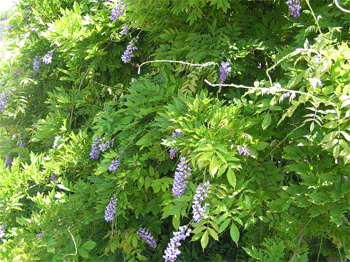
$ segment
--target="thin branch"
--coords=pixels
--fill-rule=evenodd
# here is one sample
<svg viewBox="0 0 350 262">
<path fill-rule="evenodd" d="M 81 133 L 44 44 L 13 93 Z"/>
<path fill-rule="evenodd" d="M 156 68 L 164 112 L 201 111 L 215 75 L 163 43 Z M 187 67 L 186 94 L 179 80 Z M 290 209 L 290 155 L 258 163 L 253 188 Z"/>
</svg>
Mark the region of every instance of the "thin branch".
<svg viewBox="0 0 350 262">
<path fill-rule="evenodd" d="M 220 86 L 230 87 L 243 88 L 248 89 L 263 90 L 269 92 L 277 92 L 275 93 L 281 92 L 285 92 L 301 94 L 310 96 L 316 99 L 318 99 L 318 98 L 311 94 L 295 90 L 292 90 L 280 88 L 276 88 L 275 86 L 267 87 L 268 88 L 260 87 L 254 87 L 242 85 L 230 84 L 213 84 L 206 79 L 203 80 L 209 85 L 215 87 L 222 87 Z"/>
<path fill-rule="evenodd" d="M 334 0 L 335 3 L 338 8 L 342 11 L 348 13 L 350 13 L 350 10 L 348 10 L 344 8 L 339 5 L 338 0 Z"/>
<path fill-rule="evenodd" d="M 297 253 L 297 249 L 299 248 L 296 248 L 293 255 L 292 260 L 291 258 L 290 262 L 294 262 L 294 258 Z M 302 232 L 299 239 L 298 243 L 299 247 L 304 233 L 304 231 L 302 231 Z"/>
<path fill-rule="evenodd" d="M 313 10 L 309 2 L 309 0 L 306 0 L 306 2 L 310 9 L 313 17 L 314 17 L 318 30 L 321 35 L 322 33 L 320 26 L 318 22 L 318 19 L 317 19 Z"/>
<path fill-rule="evenodd" d="M 276 67 L 279 64 L 283 61 L 300 53 L 307 52 L 315 53 L 321 58 L 322 56 L 317 50 L 313 49 L 301 48 L 297 48 L 296 50 L 288 54 L 279 60 L 271 67 L 266 70 L 266 73 L 270 81 L 271 86 L 272 84 L 272 80 L 269 74 L 269 70 L 270 71 Z"/>
<path fill-rule="evenodd" d="M 150 63 L 163 62 L 177 63 L 193 66 L 205 67 L 211 65 L 217 65 L 217 63 L 211 61 L 203 64 L 195 64 L 187 62 L 172 60 L 152 60 L 154 61 L 149 61 L 145 62 L 138 66 L 138 74 L 140 74 L 140 69 L 142 65 Z"/>
<path fill-rule="evenodd" d="M 75 249 L 75 254 L 67 254 L 64 256 L 62 257 L 65 258 L 67 256 L 73 256 L 77 255 L 77 246 L 75 240 L 73 236 L 69 230 L 69 229 L 68 227 L 68 231 L 71 236 L 72 239 L 74 243 Z"/>
</svg>

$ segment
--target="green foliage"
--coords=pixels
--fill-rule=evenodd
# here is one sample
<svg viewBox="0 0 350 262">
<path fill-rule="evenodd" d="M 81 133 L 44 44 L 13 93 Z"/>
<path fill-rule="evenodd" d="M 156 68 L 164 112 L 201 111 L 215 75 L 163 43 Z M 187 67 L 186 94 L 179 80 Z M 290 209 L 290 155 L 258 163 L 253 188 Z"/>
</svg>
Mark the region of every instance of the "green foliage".
<svg viewBox="0 0 350 262">
<path fill-rule="evenodd" d="M 0 93 L 9 92 L 8 104 L 0 114 L 0 196 L 0 229 L 4 230 L 0 251 L 0 261 L 161 261 L 168 243 L 180 226 L 189 225 L 192 229 L 191 236 L 181 243 L 179 261 L 321 261 L 335 257 L 340 262 L 350 258 L 349 228 L 350 100 L 350 48 L 348 43 L 350 19 L 336 5 L 321 1 L 301 0 L 301 17 L 292 17 L 284 0 L 254 0 L 126 1 L 128 11 L 115 22 L 110 19 L 112 10 L 120 2 L 94 1 L 22 0 L 10 21 L 14 28 L 6 36 L 11 57 L 1 56 Z M 210 188 L 206 202 L 210 204 L 202 221 L 193 223 L 192 206 L 198 185 L 210 180 Z M 185 157 L 192 169 L 185 192 L 179 197 L 173 195 L 174 174 L 180 157 Z M 138 39 L 131 63 L 125 63 L 120 59 L 129 42 L 137 35 Z M 113 222 L 106 222 L 103 217 L 106 207 L 114 194 L 118 200 Z M 140 227 L 149 229 L 158 246 L 153 250 L 136 233 Z M 95 159 L 90 159 L 91 147 L 96 138 L 110 145 Z M 40 70 L 33 70 L 33 58 L 38 55 L 40 59 L 52 49 L 53 53 L 51 64 L 40 63 Z M 231 70 L 224 84 L 218 85 L 221 61 L 230 63 Z M 121 162 L 116 171 L 109 171 L 112 159 Z M 125 23 L 129 29 L 127 35 L 119 34 Z M 344 8 L 350 9 L 348 1 L 339 1 Z M 171 148 L 177 150 L 173 159 L 168 155 Z M 23 139 L 27 147 L 18 147 Z M 20 76 L 12 76 L 17 69 Z M 182 134 L 173 137 L 175 131 Z"/>
</svg>

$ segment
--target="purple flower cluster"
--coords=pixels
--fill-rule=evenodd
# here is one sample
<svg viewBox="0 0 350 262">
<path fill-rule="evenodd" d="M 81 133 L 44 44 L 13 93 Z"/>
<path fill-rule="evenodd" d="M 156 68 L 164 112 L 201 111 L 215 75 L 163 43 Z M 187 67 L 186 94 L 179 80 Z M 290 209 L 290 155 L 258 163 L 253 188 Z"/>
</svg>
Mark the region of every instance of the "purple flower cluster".
<svg viewBox="0 0 350 262">
<path fill-rule="evenodd" d="M 129 29 L 127 25 L 128 24 L 124 24 L 122 27 L 122 29 L 119 33 L 122 35 L 127 35 Z"/>
<path fill-rule="evenodd" d="M 111 163 L 108 169 L 110 173 L 111 172 L 116 171 L 120 164 L 120 158 L 117 157 L 117 158 L 111 160 Z"/>
<path fill-rule="evenodd" d="M 25 141 L 23 140 L 21 140 L 19 144 L 20 149 L 21 148 L 26 146 L 27 145 Z"/>
<path fill-rule="evenodd" d="M 0 112 L 2 112 L 5 108 L 7 106 L 8 100 L 8 93 L 6 92 L 4 92 L 0 94 Z"/>
<path fill-rule="evenodd" d="M 237 147 L 238 151 L 238 154 L 241 155 L 243 154 L 244 156 L 248 155 L 248 156 L 252 154 L 251 152 L 252 151 L 247 148 L 243 146 L 239 146 Z"/>
<path fill-rule="evenodd" d="M 108 139 L 103 145 L 101 141 L 101 144 L 97 147 L 99 147 L 99 151 L 101 152 L 105 152 L 109 147 L 110 149 L 110 142 Z"/>
<path fill-rule="evenodd" d="M 180 159 L 180 163 L 177 166 L 177 171 L 175 171 L 174 181 L 173 183 L 173 187 L 172 192 L 173 190 L 173 195 L 176 196 L 180 197 L 185 191 L 189 182 L 187 179 L 191 175 L 190 170 L 191 172 L 190 163 L 186 163 L 186 159 L 187 158 L 183 157 Z"/>
<path fill-rule="evenodd" d="M 222 61 L 221 63 L 221 67 L 219 69 L 220 71 L 219 84 L 223 84 L 225 81 L 228 75 L 231 71 L 231 67 L 229 67 L 230 63 L 228 62 L 226 62 Z"/>
<path fill-rule="evenodd" d="M 44 236 L 45 231 L 40 232 L 42 233 L 37 234 L 37 238 L 38 237 L 42 238 L 46 236 Z"/>
<path fill-rule="evenodd" d="M 129 43 L 125 51 L 121 57 L 122 61 L 125 63 L 126 63 L 130 62 L 132 57 L 134 57 L 133 52 L 133 50 L 136 50 L 137 48 L 138 47 L 134 46 L 137 41 L 137 38 L 139 37 L 134 37 Z"/>
<path fill-rule="evenodd" d="M 110 18 L 111 20 L 116 22 L 117 21 L 118 21 L 120 16 L 124 15 L 124 14 L 127 9 L 127 7 L 125 3 L 123 2 L 125 1 L 120 1 L 116 7 L 116 8 L 112 10 L 112 13 Z"/>
<path fill-rule="evenodd" d="M 13 157 L 9 156 L 6 156 L 5 159 L 5 167 L 10 168 L 12 164 Z M 11 153 L 10 151 L 9 153 Z"/>
<path fill-rule="evenodd" d="M 5 231 L 6 225 L 2 226 L 0 228 L 0 239 L 2 239 L 5 234 Z"/>
<path fill-rule="evenodd" d="M 156 248 L 157 245 L 155 240 L 154 239 L 154 238 L 150 232 L 144 228 L 139 228 L 138 232 L 137 230 L 137 235 L 138 235 L 144 240 L 145 240 L 148 245 L 152 248 Z"/>
<path fill-rule="evenodd" d="M 57 144 L 60 138 L 63 138 L 61 136 L 57 134 L 54 141 L 52 148 L 57 148 Z"/>
<path fill-rule="evenodd" d="M 171 159 L 172 159 L 176 156 L 176 152 L 179 150 L 176 148 L 172 148 L 169 150 L 170 158 Z"/>
<path fill-rule="evenodd" d="M 33 70 L 39 70 L 40 68 L 40 57 L 37 55 L 36 55 L 33 62 Z"/>
<path fill-rule="evenodd" d="M 193 219 L 195 223 L 200 223 L 198 222 L 202 221 L 205 216 L 205 213 L 206 209 L 209 205 L 208 203 L 204 203 L 204 205 L 202 205 L 202 202 L 209 197 L 208 196 L 210 182 L 208 181 L 204 183 L 204 188 L 201 184 L 199 185 L 198 186 L 196 190 L 196 195 L 194 196 L 194 200 L 192 206 L 193 212 L 192 210 L 193 215 Z"/>
<path fill-rule="evenodd" d="M 172 159 L 176 156 L 176 152 L 179 150 L 176 148 L 172 148 L 169 150 L 170 158 L 171 159 Z M 181 135 L 181 136 L 185 136 L 183 135 L 185 134 L 180 131 L 174 131 L 171 136 L 174 138 L 175 138 Z"/>
<path fill-rule="evenodd" d="M 57 178 L 58 177 L 54 175 L 50 175 L 50 181 L 54 182 Z"/>
<path fill-rule="evenodd" d="M 99 147 L 102 143 L 102 139 L 98 138 L 96 138 L 92 145 L 91 149 L 90 158 L 93 159 L 98 159 L 99 155 Z"/>
<path fill-rule="evenodd" d="M 19 73 L 17 69 L 13 74 L 13 76 L 19 76 Z"/>
<path fill-rule="evenodd" d="M 174 235 L 172 239 L 170 239 L 170 243 L 168 243 L 168 247 L 167 248 L 164 252 L 164 256 L 162 257 L 166 260 L 164 261 L 170 261 L 172 262 L 176 260 L 177 256 L 181 254 L 181 252 L 179 249 L 180 245 L 181 247 L 180 241 L 186 239 L 186 237 L 190 236 L 190 234 L 192 230 L 187 228 L 189 227 L 187 226 L 181 226 L 183 227 L 179 227 L 179 231 L 172 234 Z"/>
<path fill-rule="evenodd" d="M 111 199 L 110 203 L 107 206 L 105 210 L 105 215 L 104 217 L 106 222 L 109 222 L 113 220 L 114 219 L 113 216 L 115 215 L 116 211 L 116 207 L 118 199 L 117 199 L 115 195 L 111 198 Z"/>
<path fill-rule="evenodd" d="M 46 64 L 50 64 L 52 61 L 53 50 L 49 51 L 48 51 L 42 59 L 42 61 Z"/>
<path fill-rule="evenodd" d="M 92 145 L 90 156 L 91 159 L 98 159 L 100 151 L 101 152 L 105 152 L 111 146 L 113 146 L 113 140 L 112 143 L 108 140 L 103 144 L 102 143 L 102 139 L 100 138 L 96 138 Z"/>
<path fill-rule="evenodd" d="M 180 131 L 177 131 L 177 130 L 173 132 L 171 136 L 174 138 L 175 138 L 181 135 L 181 136 L 185 136 L 183 135 L 185 134 Z"/>
<path fill-rule="evenodd" d="M 12 25 L 8 25 L 8 30 L 11 31 L 12 31 L 13 27 Z"/>
<path fill-rule="evenodd" d="M 300 0 L 289 0 L 285 3 L 288 5 L 290 12 L 293 17 L 299 17 L 300 15 L 301 6 L 300 4 Z"/>
</svg>

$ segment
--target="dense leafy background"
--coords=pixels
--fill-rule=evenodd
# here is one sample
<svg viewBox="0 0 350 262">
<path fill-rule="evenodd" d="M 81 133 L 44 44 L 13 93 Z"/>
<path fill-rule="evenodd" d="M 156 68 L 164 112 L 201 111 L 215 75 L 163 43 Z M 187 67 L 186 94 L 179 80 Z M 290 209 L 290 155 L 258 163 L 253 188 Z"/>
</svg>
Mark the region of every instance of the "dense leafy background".
<svg viewBox="0 0 350 262">
<path fill-rule="evenodd" d="M 1 261 L 110 261 L 161 260 L 170 238 L 179 226 L 189 224 L 193 230 L 190 238 L 182 242 L 180 261 L 343 261 L 350 258 L 349 222 L 350 216 L 349 194 L 350 132 L 350 59 L 349 36 L 350 16 L 341 10 L 331 1 L 301 0 L 301 17 L 292 17 L 284 0 L 199 0 L 179 1 L 157 0 L 126 0 L 127 13 L 114 23 L 110 18 L 112 10 L 120 1 L 21 0 L 9 22 L 14 28 L 6 34 L 6 50 L 13 53 L 9 59 L 1 58 L 0 93 L 9 93 L 8 105 L 0 114 L 0 188 L 0 225 L 4 230 L 0 251 Z M 207 215 L 201 223 L 192 222 L 192 202 L 198 185 L 209 179 L 210 185 Z M 180 198 L 172 195 L 174 173 L 180 157 L 186 157 L 192 169 L 188 187 Z M 96 160 L 90 159 L 91 145 L 96 138 L 113 141 L 113 145 Z M 104 221 L 104 212 L 113 194 L 119 199 L 113 223 Z M 136 233 L 140 227 L 148 228 L 158 244 L 156 249 L 151 249 Z M 130 40 L 138 35 L 133 60 L 126 64 L 120 59 Z M 229 61 L 232 70 L 224 85 L 218 85 L 220 61 Z M 53 53 L 52 64 L 40 63 L 40 70 L 33 71 L 34 56 L 42 57 L 51 49 Z M 116 172 L 107 171 L 111 160 L 119 157 L 121 163 Z M 338 0 L 339 4 L 350 10 L 350 0 Z M 241 146 L 251 150 L 251 155 L 238 154 Z M 169 148 L 178 148 L 175 159 L 169 157 Z M 119 34 L 125 23 L 130 27 L 127 35 Z M 175 130 L 181 131 L 184 136 L 170 137 Z M 11 167 L 5 167 L 5 159 L 13 158 Z M 26 147 L 18 147 L 22 140 L 27 143 Z M 57 147 L 52 146 L 58 134 Z M 17 69 L 20 76 L 12 76 Z"/>
</svg>

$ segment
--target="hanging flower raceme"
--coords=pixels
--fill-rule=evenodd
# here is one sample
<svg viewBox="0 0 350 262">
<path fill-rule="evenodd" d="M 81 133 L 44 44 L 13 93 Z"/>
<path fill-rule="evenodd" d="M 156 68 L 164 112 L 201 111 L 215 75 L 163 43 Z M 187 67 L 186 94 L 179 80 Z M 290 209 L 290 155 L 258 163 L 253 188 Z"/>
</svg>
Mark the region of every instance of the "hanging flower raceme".
<svg viewBox="0 0 350 262">
<path fill-rule="evenodd" d="M 61 136 L 57 134 L 54 140 L 54 142 L 52 148 L 57 148 L 58 145 L 57 144 L 60 138 L 63 138 Z"/>
<path fill-rule="evenodd" d="M 179 150 L 176 148 L 172 148 L 169 150 L 170 158 L 171 159 L 172 159 L 176 156 L 176 152 Z"/>
<path fill-rule="evenodd" d="M 250 152 L 252 151 L 247 148 L 243 146 L 239 146 L 237 147 L 238 151 L 238 154 L 241 155 L 243 154 L 244 156 L 248 155 L 249 157 L 252 153 Z"/>
<path fill-rule="evenodd" d="M 138 47 L 134 46 L 137 41 L 138 37 L 134 37 L 129 43 L 126 49 L 126 50 L 121 57 L 122 61 L 125 63 L 126 63 L 130 62 L 132 57 L 134 57 L 133 52 L 133 50 L 136 50 L 137 48 Z"/>
<path fill-rule="evenodd" d="M 179 136 L 185 136 L 183 135 L 185 134 L 180 131 L 177 130 L 173 132 L 171 136 L 174 138 L 178 137 Z"/>
<path fill-rule="evenodd" d="M 13 74 L 13 76 L 19 76 L 19 73 L 17 69 Z"/>
<path fill-rule="evenodd" d="M 113 146 L 113 141 L 107 140 L 103 145 L 101 138 L 96 138 L 92 145 L 91 149 L 90 158 L 93 159 L 98 159 L 100 151 L 101 152 L 105 152 L 111 146 Z"/>
<path fill-rule="evenodd" d="M 172 239 L 170 239 L 170 243 L 168 243 L 168 246 L 164 253 L 163 259 L 164 257 L 165 261 L 170 261 L 172 262 L 176 260 L 178 255 L 182 254 L 181 253 L 180 249 L 179 251 L 179 246 L 181 246 L 180 241 L 186 239 L 186 237 L 190 236 L 190 234 L 192 230 L 187 227 L 189 226 L 181 226 L 183 227 L 179 227 L 179 231 L 172 234 L 174 235 Z"/>
<path fill-rule="evenodd" d="M 119 33 L 122 35 L 127 35 L 129 29 L 127 25 L 128 24 L 124 24 L 122 27 L 122 29 Z"/>
<path fill-rule="evenodd" d="M 37 234 L 37 238 L 38 237 L 42 238 L 45 237 L 44 233 L 46 232 L 44 231 L 40 232 L 42 233 Z"/>
<path fill-rule="evenodd" d="M 102 142 L 99 146 L 99 151 L 101 152 L 105 152 L 109 147 L 110 149 L 110 142 L 108 139 L 103 145 Z"/>
<path fill-rule="evenodd" d="M 117 157 L 117 158 L 111 160 L 111 163 L 108 169 L 110 173 L 111 172 L 116 171 L 120 164 L 120 158 Z"/>
<path fill-rule="evenodd" d="M 185 191 L 189 182 L 187 179 L 191 175 L 190 170 L 191 172 L 190 163 L 186 163 L 186 159 L 187 158 L 183 157 L 180 159 L 180 163 L 177 165 L 177 169 L 175 172 L 173 187 L 172 192 L 173 190 L 173 195 L 176 196 L 180 197 Z"/>
<path fill-rule="evenodd" d="M 107 206 L 105 211 L 105 215 L 104 217 L 106 222 L 109 222 L 113 220 L 116 212 L 116 205 L 118 200 L 115 195 L 111 198 L 111 199 L 110 203 Z"/>
<path fill-rule="evenodd" d="M 53 50 L 49 51 L 48 51 L 47 55 L 46 53 L 45 55 L 42 59 L 42 63 L 43 62 L 46 64 L 50 64 L 52 61 Z"/>
<path fill-rule="evenodd" d="M 93 159 L 98 159 L 99 155 L 99 147 L 102 143 L 102 139 L 98 138 L 96 138 L 92 145 L 91 149 L 90 158 Z"/>
<path fill-rule="evenodd" d="M 289 0 L 285 3 L 288 5 L 290 12 L 293 17 L 299 17 L 300 15 L 301 6 L 300 4 L 300 0 Z"/>
<path fill-rule="evenodd" d="M 116 22 L 117 21 L 118 21 L 120 16 L 124 15 L 127 9 L 127 7 L 124 1 L 119 1 L 119 2 L 116 7 L 112 10 L 112 13 L 110 18 L 111 20 Z"/>
<path fill-rule="evenodd" d="M 26 146 L 27 145 L 25 141 L 23 140 L 21 140 L 19 144 L 20 149 L 21 148 Z"/>
<path fill-rule="evenodd" d="M 13 157 L 9 156 L 6 156 L 5 159 L 5 167 L 9 168 L 13 165 L 12 164 Z M 9 154 L 12 152 L 10 151 L 8 154 Z"/>
<path fill-rule="evenodd" d="M 231 67 L 229 67 L 230 63 L 228 62 L 226 62 L 222 61 L 221 63 L 221 67 L 219 69 L 220 71 L 219 84 L 223 84 L 225 81 L 228 75 L 231 71 Z"/>
<path fill-rule="evenodd" d="M 154 238 L 150 232 L 144 228 L 139 228 L 138 232 L 137 230 L 137 235 L 138 235 L 144 240 L 145 240 L 148 245 L 152 248 L 156 248 L 157 245 L 154 239 Z"/>
<path fill-rule="evenodd" d="M 171 159 L 172 159 L 176 156 L 176 152 L 179 150 L 176 148 L 172 148 L 169 150 L 170 158 Z M 185 134 L 180 131 L 174 131 L 171 136 L 174 138 L 178 137 L 179 136 L 185 136 L 183 135 Z"/>
<path fill-rule="evenodd" d="M 33 62 L 33 70 L 39 70 L 40 68 L 40 57 L 37 55 L 36 55 Z"/>
<path fill-rule="evenodd" d="M 5 234 L 5 231 L 6 225 L 2 226 L 0 228 L 0 241 L 2 239 Z"/>
<path fill-rule="evenodd" d="M 208 203 L 204 203 L 203 205 L 203 201 L 208 198 L 208 195 L 210 183 L 209 181 L 208 181 L 204 183 L 204 186 L 200 185 L 199 184 L 196 190 L 196 195 L 194 196 L 194 200 L 192 206 L 193 219 L 195 223 L 198 223 L 203 220 L 204 216 L 205 218 L 205 213 L 206 209 L 209 205 Z"/>
<path fill-rule="evenodd" d="M 13 27 L 12 25 L 8 25 L 8 30 L 11 31 L 12 31 Z"/>
<path fill-rule="evenodd" d="M 0 94 L 0 112 L 2 112 L 5 108 L 7 106 L 8 100 L 8 93 L 6 92 L 4 92 Z"/>
</svg>

